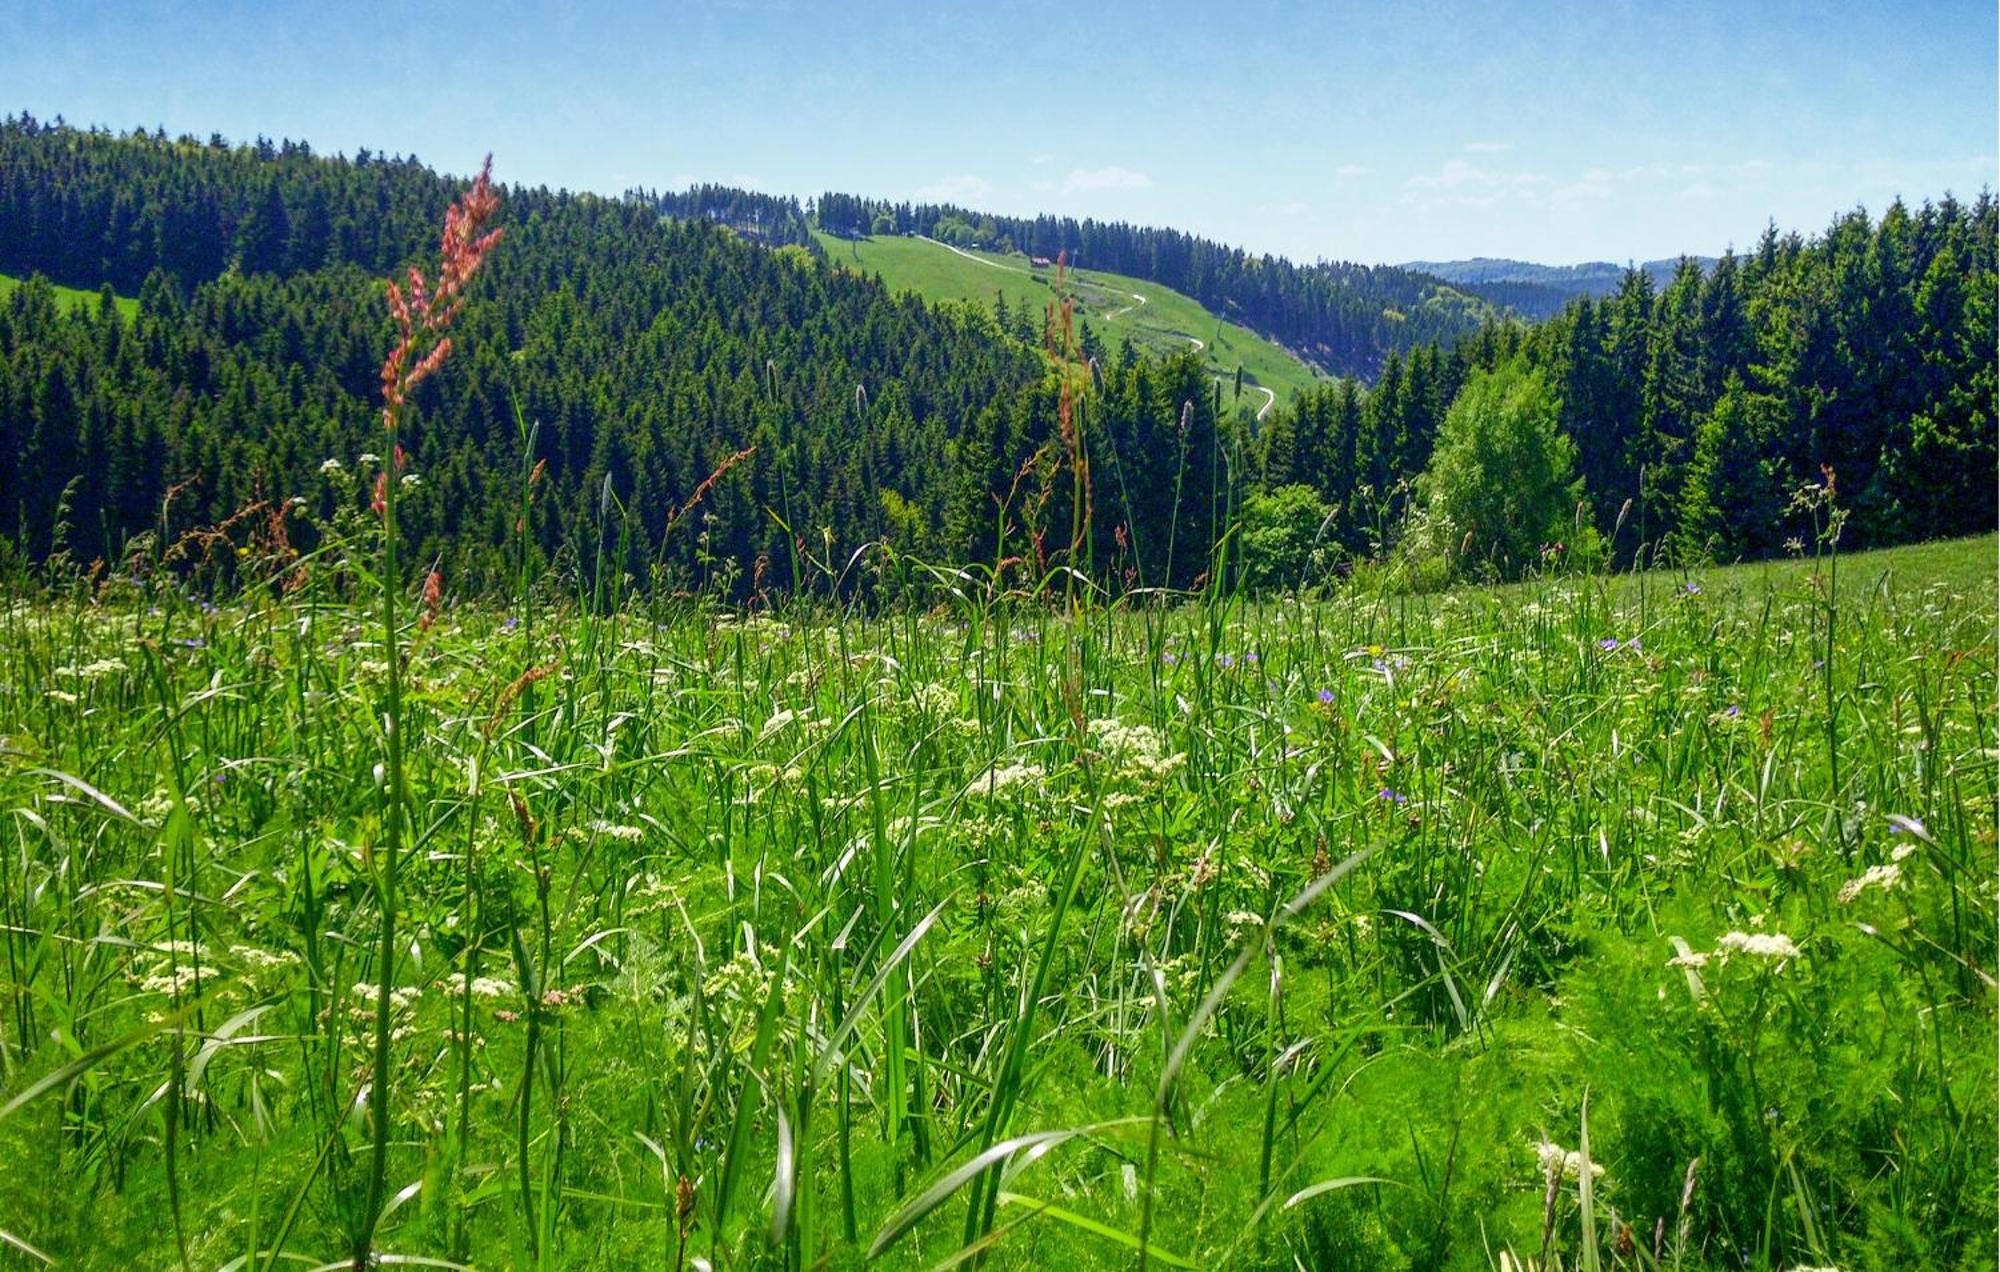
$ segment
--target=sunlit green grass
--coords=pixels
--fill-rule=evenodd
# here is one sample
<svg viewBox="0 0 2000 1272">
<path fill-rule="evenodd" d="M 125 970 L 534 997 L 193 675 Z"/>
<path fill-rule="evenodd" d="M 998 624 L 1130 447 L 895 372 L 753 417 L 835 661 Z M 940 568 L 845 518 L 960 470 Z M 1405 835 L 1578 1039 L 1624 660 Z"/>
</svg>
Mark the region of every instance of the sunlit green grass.
<svg viewBox="0 0 2000 1272">
<path fill-rule="evenodd" d="M 66 311 L 87 305 L 95 306 L 99 300 L 98 292 L 57 285 L 52 285 L 57 301 Z M 7 303 L 13 292 L 25 280 L 0 273 L 0 304 Z M 128 320 L 137 317 L 138 303 L 136 299 L 121 296 L 115 299 L 119 313 Z"/>
<path fill-rule="evenodd" d="M 1555 579 L 1427 597 L 1374 593 L 1075 609 L 957 594 L 871 616 L 804 600 L 748 617 L 689 600 L 587 611 L 559 592 L 454 605 L 404 632 L 412 847 L 400 883 L 387 1252 L 495 1266 L 856 1266 L 874 1244 L 890 1266 L 933 1267 L 975 1242 L 1000 1267 L 1132 1265 L 1143 1232 L 1151 1266 L 1386 1267 L 1657 1266 L 1676 1268 L 1990 1266 L 1994 1213 L 1994 538 L 1840 558 L 1792 561 L 1681 575 Z M 344 1259 L 367 1148 L 360 1098 L 374 998 L 384 648 L 362 588 L 367 547 L 215 608 L 141 581 L 20 595 L 0 623 L 0 1230 L 72 1266 L 176 1266 L 243 1266 Z M 1020 1142 L 1004 1179 L 953 1177 L 988 1144 Z"/>
<path fill-rule="evenodd" d="M 1191 298 L 1152 282 L 1095 270 L 1068 270 L 1067 281 L 1081 320 L 1095 328 L 1111 348 L 1126 338 L 1142 349 L 1155 352 L 1185 353 L 1196 339 L 1204 343 L 1204 354 L 1215 373 L 1231 378 L 1241 364 L 1247 384 L 1268 386 L 1282 402 L 1321 376 L 1296 357 L 1241 325 L 1218 318 Z M 1026 255 L 976 252 L 961 255 L 938 243 L 893 234 L 855 240 L 820 234 L 820 241 L 830 263 L 880 277 L 891 290 L 917 292 L 929 300 L 974 303 L 990 310 L 998 294 L 1014 309 L 1026 308 L 1037 324 L 1055 294 L 1053 268 L 1032 266 Z M 1254 410 L 1263 406 L 1263 395 L 1246 390 L 1245 401 Z M 1135 302 L 1135 294 L 1147 297 L 1145 304 Z"/>
</svg>

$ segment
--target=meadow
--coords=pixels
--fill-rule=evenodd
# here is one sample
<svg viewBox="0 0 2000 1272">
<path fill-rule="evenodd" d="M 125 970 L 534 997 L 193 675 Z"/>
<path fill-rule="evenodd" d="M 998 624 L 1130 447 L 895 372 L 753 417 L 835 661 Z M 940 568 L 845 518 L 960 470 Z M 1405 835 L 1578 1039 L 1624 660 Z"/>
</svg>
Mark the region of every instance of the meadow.
<svg viewBox="0 0 2000 1272">
<path fill-rule="evenodd" d="M 1240 365 L 1247 385 L 1261 385 L 1275 393 L 1274 402 L 1287 402 L 1299 390 L 1325 378 L 1290 352 L 1239 324 L 1216 316 L 1188 296 L 1149 281 L 1091 269 L 1066 269 L 1064 293 L 1075 303 L 1078 321 L 1092 325 L 1111 350 L 1128 338 L 1142 353 L 1185 353 L 1195 340 L 1215 375 L 1232 378 Z M 891 291 L 912 291 L 931 301 L 958 301 L 991 311 L 996 295 L 1039 325 L 1044 310 L 1057 299 L 1054 268 L 1032 266 L 1028 256 L 953 248 L 925 239 L 894 234 L 852 239 L 821 233 L 817 236 L 830 264 L 881 277 Z M 1254 412 L 1266 405 L 1263 396 L 1246 388 L 1244 401 Z"/>
<path fill-rule="evenodd" d="M 403 1262 L 494 1267 L 1102 1266 L 1564 1268 L 1993 1267 L 1995 1223 L 1995 538 L 1845 556 L 1808 526 L 1790 561 L 1687 573 L 1561 573 L 1502 588 L 1402 595 L 1365 569 L 1326 594 L 997 595 L 979 574 L 871 557 L 918 600 L 874 614 L 804 594 L 749 613 L 696 596 L 582 594 L 524 572 L 514 596 L 459 600 L 436 582 L 381 615 L 369 601 L 380 545 L 350 523 L 306 570 L 241 535 L 218 543 L 259 586 L 206 597 L 164 572 L 15 587 L 0 622 L 0 1265 L 251 1268 Z"/>
<path fill-rule="evenodd" d="M 64 314 L 85 306 L 96 306 L 100 299 L 100 293 L 59 285 L 51 285 L 56 301 Z M 136 317 L 138 312 L 138 301 L 132 297 L 115 296 L 114 301 L 118 314 L 128 321 Z M 22 279 L 0 272 L 0 304 L 8 303 L 14 291 L 20 287 Z"/>
</svg>

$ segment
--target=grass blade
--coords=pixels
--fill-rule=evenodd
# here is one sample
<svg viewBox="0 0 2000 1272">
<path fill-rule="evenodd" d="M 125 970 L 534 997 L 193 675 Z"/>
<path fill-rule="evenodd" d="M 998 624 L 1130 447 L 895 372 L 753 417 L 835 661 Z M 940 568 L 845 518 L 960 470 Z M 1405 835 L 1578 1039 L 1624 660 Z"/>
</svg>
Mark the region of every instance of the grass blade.
<svg viewBox="0 0 2000 1272">
<path fill-rule="evenodd" d="M 1023 1134 L 998 1143 L 960 1164 L 902 1207 L 886 1221 L 871 1242 L 867 1255 L 870 1260 L 878 1257 L 925 1217 L 986 1169 L 1023 1151 L 1039 1149 L 1038 1155 L 1067 1140 L 1117 1127 L 1144 1123 L 1145 1118 L 1125 1118 L 1086 1126 Z"/>
</svg>

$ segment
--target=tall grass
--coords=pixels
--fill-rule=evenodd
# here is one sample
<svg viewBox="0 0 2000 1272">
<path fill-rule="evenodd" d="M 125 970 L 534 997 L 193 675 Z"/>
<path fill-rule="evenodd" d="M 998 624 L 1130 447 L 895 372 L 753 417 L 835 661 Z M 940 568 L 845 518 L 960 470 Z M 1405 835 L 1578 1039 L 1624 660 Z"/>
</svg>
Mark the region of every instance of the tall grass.
<svg viewBox="0 0 2000 1272">
<path fill-rule="evenodd" d="M 876 616 L 793 604 L 749 618 L 695 600 L 601 613 L 545 600 L 446 607 L 406 654 L 408 841 L 393 894 L 367 853 L 385 826 L 376 720 L 390 674 L 380 630 L 320 581 L 211 608 L 151 583 L 16 599 L 6 612 L 5 1072 L 0 1229 L 54 1257 L 116 1256 L 196 1266 L 343 1250 L 372 1215 L 370 1249 L 471 1263 L 798 1262 L 835 1258 L 1146 1261 L 1541 1258 L 1639 1266 L 1652 1256 L 1694 1268 L 1892 1251 L 1922 1260 L 1971 1257 L 1990 1185 L 1993 857 L 1991 604 L 1974 545 L 1848 559 L 1832 638 L 1840 669 L 1840 785 L 1825 740 L 1825 599 L 1811 563 L 1687 576 L 1642 630 L 1623 580 L 1559 579 L 1490 592 L 1069 611 L 1000 598 Z M 1574 1178 L 1551 1194 L 1537 1146 L 1576 1129 L 1590 1084 L 1591 1245 Z M 1283 903 L 1372 850 L 1309 907 Z M 374 1126 L 389 1126 L 375 1195 Z"/>
<path fill-rule="evenodd" d="M 1514 587 L 1407 597 L 1360 578 L 1327 595 L 1243 596 L 1218 557 L 1199 595 L 1108 600 L 1078 568 L 1089 423 L 1081 405 L 1045 481 L 1068 533 L 1034 579 L 795 544 L 825 579 L 877 570 L 936 600 L 876 613 L 797 595 L 748 614 L 693 595 L 520 573 L 512 596 L 477 601 L 411 578 L 395 559 L 393 434 L 380 515 L 323 527 L 329 548 L 302 561 L 272 532 L 221 539 L 252 583 L 230 598 L 195 596 L 143 560 L 102 580 L 17 579 L 0 623 L 0 976 L 0 1260 L 238 1267 L 429 1260 L 451 1267 L 954 1265 L 1728 1267 L 1975 1265 L 1993 1233 L 1995 784 L 1992 541 L 1704 573 L 1552 576 Z M 1040 551 L 1005 507 L 998 542 Z M 615 492 L 602 503 L 604 544 L 625 533 Z M 520 474 L 523 526 L 539 483 Z"/>
</svg>

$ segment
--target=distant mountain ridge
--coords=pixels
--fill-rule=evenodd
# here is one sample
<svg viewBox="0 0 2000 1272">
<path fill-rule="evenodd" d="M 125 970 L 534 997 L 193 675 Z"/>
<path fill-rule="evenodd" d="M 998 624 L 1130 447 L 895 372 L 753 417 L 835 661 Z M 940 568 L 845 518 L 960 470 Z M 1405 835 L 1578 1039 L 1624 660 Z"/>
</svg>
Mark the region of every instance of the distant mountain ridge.
<svg viewBox="0 0 2000 1272">
<path fill-rule="evenodd" d="M 1601 260 L 1560 267 L 1507 258 L 1478 257 L 1451 261 L 1410 261 L 1397 268 L 1430 274 L 1457 285 L 1496 282 L 1521 282 L 1600 289 L 1592 294 L 1604 294 L 1616 289 L 1629 267 Z M 1647 261 L 1636 266 L 1659 283 L 1667 281 L 1678 267 L 1681 256 Z M 1718 257 L 1692 257 L 1706 269 L 1712 267 Z"/>
<path fill-rule="evenodd" d="M 1577 296 L 1601 297 L 1617 291 L 1629 267 L 1603 261 L 1557 266 L 1505 258 L 1480 257 L 1449 261 L 1410 261 L 1396 268 L 1429 275 L 1531 319 L 1551 316 Z M 1716 257 L 1650 259 L 1635 266 L 1661 287 L 1676 273 L 1682 259 L 1692 259 L 1706 271 L 1714 266 Z"/>
</svg>

